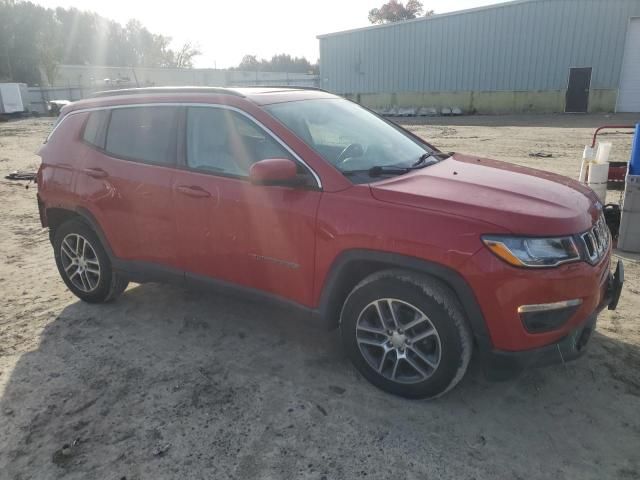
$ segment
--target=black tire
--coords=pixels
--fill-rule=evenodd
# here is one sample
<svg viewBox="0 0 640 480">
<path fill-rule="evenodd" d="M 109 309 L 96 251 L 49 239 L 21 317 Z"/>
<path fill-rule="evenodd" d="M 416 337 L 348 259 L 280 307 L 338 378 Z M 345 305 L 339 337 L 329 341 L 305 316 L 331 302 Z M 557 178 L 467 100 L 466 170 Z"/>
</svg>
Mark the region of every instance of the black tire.
<svg viewBox="0 0 640 480">
<path fill-rule="evenodd" d="M 65 222 L 55 230 L 52 241 L 56 264 L 61 277 L 71 292 L 84 301 L 90 303 L 104 303 L 113 300 L 123 293 L 129 283 L 127 279 L 116 273 L 112 269 L 110 260 L 100 240 L 90 226 L 80 219 L 72 219 Z M 91 284 L 88 276 L 86 281 L 82 279 L 82 285 L 86 285 L 85 291 L 76 285 L 65 271 L 65 262 L 68 266 L 70 257 L 63 252 L 63 240 L 68 239 L 78 238 L 74 236 L 80 236 L 89 246 L 95 255 L 91 254 L 91 262 L 96 265 L 99 275 L 89 277 L 95 282 Z M 70 272 L 74 271 L 72 265 Z"/>
<path fill-rule="evenodd" d="M 431 277 L 400 270 L 385 270 L 367 277 L 354 288 L 346 300 L 341 313 L 340 326 L 342 341 L 353 364 L 361 374 L 377 387 L 389 393 L 412 399 L 434 398 L 443 395 L 454 387 L 464 377 L 473 351 L 472 335 L 457 297 L 445 284 Z M 421 318 L 420 313 L 427 317 L 427 321 L 408 329 L 387 330 L 385 334 L 367 332 L 377 318 L 383 317 L 382 324 L 391 317 L 397 324 L 409 326 L 411 318 Z M 365 341 L 372 339 L 383 346 L 363 344 L 363 335 Z M 430 355 L 435 368 L 422 359 Z M 377 354 L 381 357 L 376 369 L 373 364 Z M 385 313 L 380 308 L 386 305 L 392 305 Z M 398 373 L 403 371 L 407 372 L 403 380 Z M 426 335 L 430 337 L 412 342 Z M 429 355 L 425 354 L 424 348 L 430 350 Z M 391 330 L 396 336 L 388 335 Z M 424 330 L 415 332 L 419 328 Z"/>
</svg>

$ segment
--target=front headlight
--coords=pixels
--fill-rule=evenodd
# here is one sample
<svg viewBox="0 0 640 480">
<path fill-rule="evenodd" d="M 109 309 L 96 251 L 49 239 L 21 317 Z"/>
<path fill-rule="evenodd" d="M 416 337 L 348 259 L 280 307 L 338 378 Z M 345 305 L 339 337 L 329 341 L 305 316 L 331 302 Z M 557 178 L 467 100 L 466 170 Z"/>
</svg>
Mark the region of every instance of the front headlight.
<svg viewBox="0 0 640 480">
<path fill-rule="evenodd" d="M 551 267 L 580 259 L 580 255 L 574 240 L 572 236 L 551 238 L 534 238 L 507 236 L 486 235 L 481 238 L 485 245 L 497 256 L 511 265 L 521 267 Z"/>
</svg>

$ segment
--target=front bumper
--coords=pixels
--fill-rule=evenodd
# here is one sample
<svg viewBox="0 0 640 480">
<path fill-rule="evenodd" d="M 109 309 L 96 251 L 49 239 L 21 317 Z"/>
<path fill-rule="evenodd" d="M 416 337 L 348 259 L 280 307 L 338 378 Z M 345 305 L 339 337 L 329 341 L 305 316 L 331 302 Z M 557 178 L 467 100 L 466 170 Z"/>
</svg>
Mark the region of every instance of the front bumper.
<svg viewBox="0 0 640 480">
<path fill-rule="evenodd" d="M 495 350 L 486 353 L 483 361 L 486 374 L 491 380 L 505 380 L 515 377 L 524 370 L 531 367 L 561 363 L 579 358 L 585 351 L 596 325 L 598 315 L 603 309 L 616 310 L 624 282 L 624 264 L 619 260 L 614 274 L 609 276 L 606 291 L 601 302 L 593 313 L 587 317 L 585 321 L 558 341 L 536 349 L 514 352 Z"/>
</svg>

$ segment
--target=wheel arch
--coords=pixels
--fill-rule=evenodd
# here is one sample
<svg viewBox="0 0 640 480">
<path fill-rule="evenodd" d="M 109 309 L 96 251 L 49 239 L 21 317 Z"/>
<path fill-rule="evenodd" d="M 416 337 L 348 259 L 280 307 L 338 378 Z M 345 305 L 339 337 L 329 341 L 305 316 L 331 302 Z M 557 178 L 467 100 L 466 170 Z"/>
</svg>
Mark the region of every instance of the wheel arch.
<svg viewBox="0 0 640 480">
<path fill-rule="evenodd" d="M 390 269 L 400 269 L 430 276 L 439 280 L 447 286 L 460 301 L 477 345 L 482 350 L 489 350 L 492 346 L 483 315 L 472 289 L 463 277 L 453 269 L 440 264 L 413 257 L 392 253 L 358 249 L 342 252 L 334 261 L 325 279 L 321 293 L 318 308 L 318 314 L 322 322 L 330 329 L 337 328 L 339 324 L 339 318 L 343 303 L 355 285 L 368 276 L 378 271 Z"/>
<path fill-rule="evenodd" d="M 53 240 L 56 230 L 65 222 L 74 218 L 78 218 L 80 216 L 74 211 L 69 209 L 57 207 L 51 207 L 45 209 L 45 213 L 44 218 L 46 219 L 46 223 L 42 222 L 44 226 L 49 228 L 50 239 Z"/>
<path fill-rule="evenodd" d="M 113 252 L 105 234 L 96 218 L 88 209 L 81 207 L 74 209 L 59 207 L 51 207 L 46 209 L 46 217 L 49 230 L 50 239 L 53 240 L 54 235 L 57 228 L 68 220 L 77 219 L 86 223 L 95 232 L 105 249 L 111 261 L 114 257 Z"/>
</svg>

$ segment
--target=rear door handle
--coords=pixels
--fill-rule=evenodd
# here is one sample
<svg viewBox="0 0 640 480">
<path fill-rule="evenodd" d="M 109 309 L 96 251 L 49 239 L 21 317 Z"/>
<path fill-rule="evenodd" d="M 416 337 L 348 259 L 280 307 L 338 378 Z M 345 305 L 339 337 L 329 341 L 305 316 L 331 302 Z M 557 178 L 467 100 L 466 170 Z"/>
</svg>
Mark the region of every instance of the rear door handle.
<svg viewBox="0 0 640 480">
<path fill-rule="evenodd" d="M 202 198 L 211 197 L 211 194 L 207 191 L 198 186 L 179 185 L 175 188 L 181 193 L 188 196 Z"/>
<path fill-rule="evenodd" d="M 94 178 L 104 178 L 108 176 L 107 172 L 100 168 L 86 168 L 82 171 L 87 175 Z"/>
</svg>

